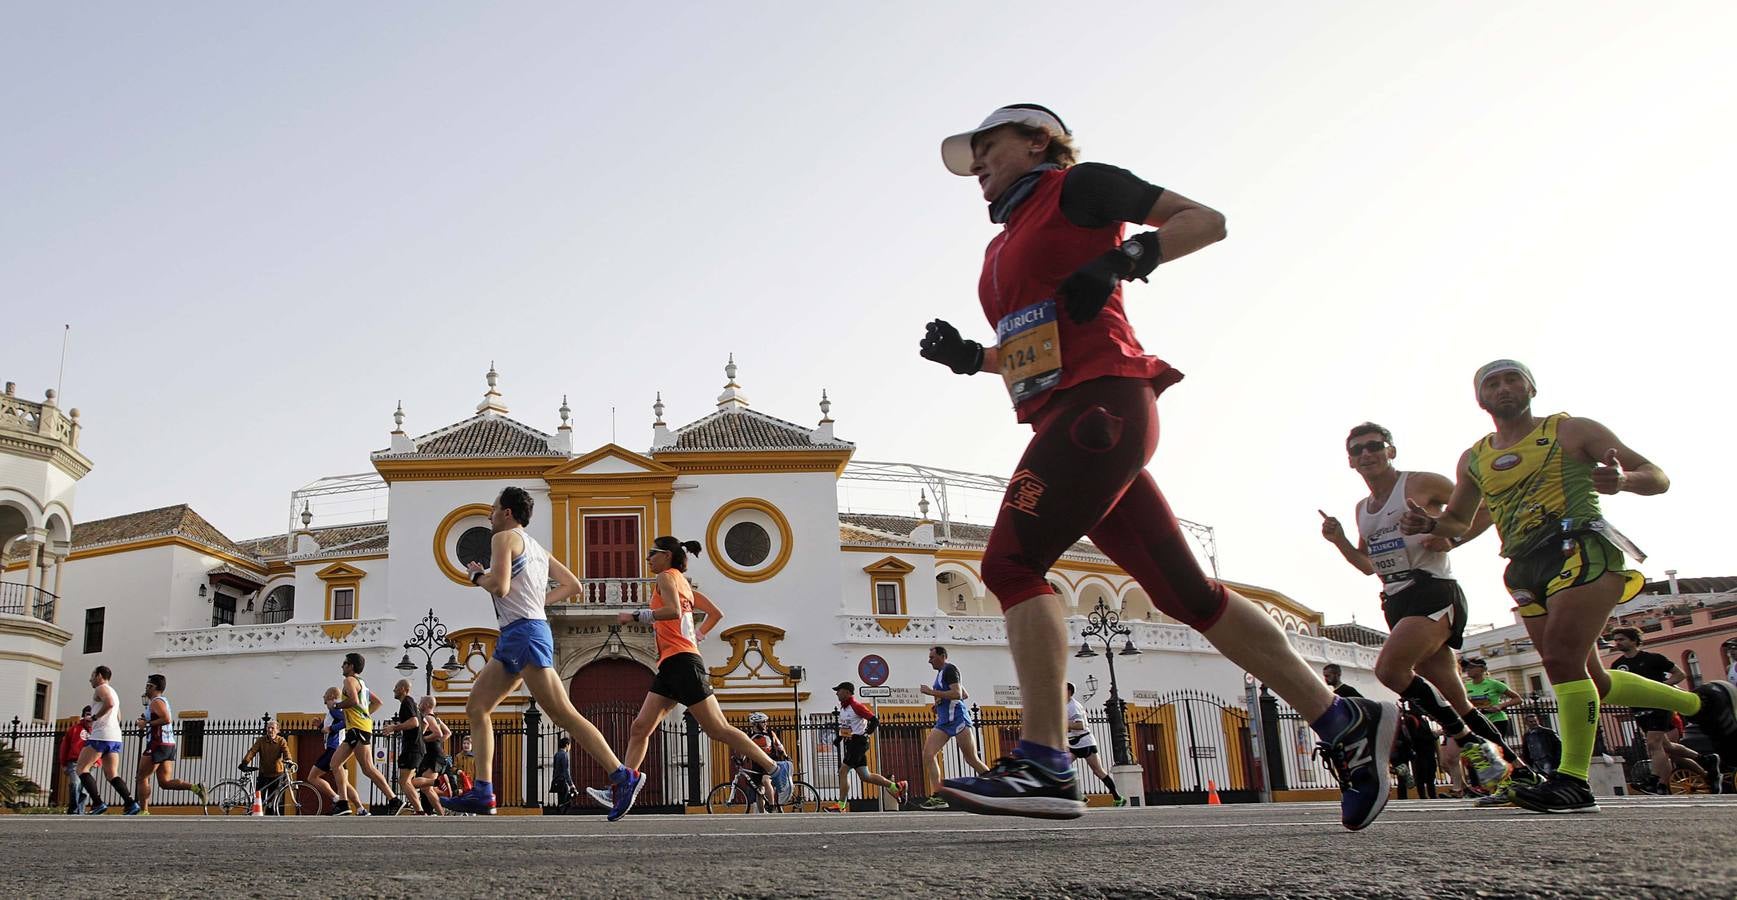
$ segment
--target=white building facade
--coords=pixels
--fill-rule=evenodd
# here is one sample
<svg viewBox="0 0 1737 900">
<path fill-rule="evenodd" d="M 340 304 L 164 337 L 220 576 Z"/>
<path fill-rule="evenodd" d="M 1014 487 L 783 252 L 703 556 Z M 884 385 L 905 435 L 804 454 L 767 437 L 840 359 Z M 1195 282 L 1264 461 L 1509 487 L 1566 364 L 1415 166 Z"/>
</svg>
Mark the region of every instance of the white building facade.
<svg viewBox="0 0 1737 900">
<path fill-rule="evenodd" d="M 467 549 L 487 547 L 487 508 L 504 486 L 523 486 L 536 501 L 529 532 L 586 583 L 579 600 L 550 610 L 560 675 L 576 705 L 638 704 L 651 681 L 656 655 L 649 627 L 616 625 L 616 613 L 645 605 L 644 552 L 656 536 L 669 534 L 704 545 L 688 576 L 724 611 L 724 621 L 701 647 L 725 710 L 824 713 L 834 709 L 833 684 L 870 678 L 894 689 L 881 710 L 923 713 L 918 685 L 932 682 L 927 648 L 946 646 L 976 706 L 991 710 L 1019 705 L 1000 607 L 979 576 L 987 526 L 929 520 L 926 506 L 905 517 L 840 511 L 839 484 L 856 446 L 837 437 L 826 401 L 817 427 L 806 427 L 753 410 L 731 364 L 712 413 L 672 429 L 658 400 L 650 447 L 640 452 L 611 444 L 575 453 L 565 407 L 553 434 L 513 419 L 490 370 L 488 391 L 472 416 L 415 438 L 404 431 L 401 408 L 388 447 L 369 456 L 388 497 L 384 521 L 316 527 L 306 513 L 294 533 L 234 542 L 184 505 L 79 525 L 65 562 L 64 620 L 100 623 L 73 635 L 58 659 L 66 673 L 55 706 L 65 716 L 86 702 L 83 678 L 100 661 L 126 686 L 160 671 L 180 712 L 229 718 L 316 711 L 346 652 L 362 652 L 370 685 L 385 694 L 409 655 L 416 694 L 429 682 L 443 710 L 458 712 L 497 635 L 490 601 L 463 576 Z M 1178 688 L 1203 691 L 1238 705 L 1244 696 L 1244 675 L 1192 630 L 1157 613 L 1137 583 L 1084 541 L 1063 557 L 1050 578 L 1072 611 L 1070 641 L 1080 645 L 1085 613 L 1102 600 L 1131 630 L 1125 641 L 1140 653 L 1115 659 L 1121 696 L 1136 708 Z M 1381 694 L 1371 673 L 1376 649 L 1320 637 L 1321 616 L 1273 589 L 1230 583 L 1264 607 L 1313 663 L 1338 662 L 1358 688 Z M 1104 658 L 1075 658 L 1069 672 L 1086 701 L 1102 705 L 1110 687 Z M 430 615 L 442 625 L 452 648 L 408 653 L 404 644 Z"/>
</svg>

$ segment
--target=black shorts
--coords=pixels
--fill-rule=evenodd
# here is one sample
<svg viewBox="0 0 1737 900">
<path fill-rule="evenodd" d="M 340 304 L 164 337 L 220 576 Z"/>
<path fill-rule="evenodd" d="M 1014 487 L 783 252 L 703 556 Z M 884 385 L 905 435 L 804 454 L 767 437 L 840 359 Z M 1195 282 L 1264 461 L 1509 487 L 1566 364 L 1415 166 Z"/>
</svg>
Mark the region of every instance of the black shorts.
<svg viewBox="0 0 1737 900">
<path fill-rule="evenodd" d="M 704 662 L 699 655 L 691 653 L 680 653 L 667 658 L 660 664 L 650 687 L 650 692 L 673 700 L 685 706 L 697 705 L 713 694 Z"/>
<path fill-rule="evenodd" d="M 324 770 L 330 772 L 332 768 L 332 759 L 336 751 L 337 747 L 331 747 L 324 750 L 313 768 Z"/>
<path fill-rule="evenodd" d="M 438 745 L 424 744 L 420 764 L 417 770 L 418 774 L 432 774 L 437 775 L 445 773 L 450 762 L 441 751 Z"/>
<path fill-rule="evenodd" d="M 421 764 L 423 753 L 423 743 L 418 741 L 406 746 L 400 746 L 397 758 L 397 767 L 402 770 L 407 769 L 413 771 L 417 770 Z"/>
<path fill-rule="evenodd" d="M 1450 631 L 1445 645 L 1457 651 L 1462 648 L 1467 615 L 1467 599 L 1457 580 L 1437 578 L 1425 572 L 1413 572 L 1413 584 L 1392 594 L 1383 593 L 1383 611 L 1390 630 L 1403 619 L 1418 616 L 1439 619 L 1445 614 L 1450 620 Z"/>
<path fill-rule="evenodd" d="M 1096 755 L 1098 751 L 1097 745 L 1093 744 L 1080 747 L 1074 747 L 1070 746 L 1070 751 L 1073 757 L 1077 759 L 1086 759 Z"/>
<path fill-rule="evenodd" d="M 353 747 L 364 745 L 371 745 L 373 736 L 371 732 L 352 728 L 346 728 L 344 733 L 343 744 Z"/>
<path fill-rule="evenodd" d="M 1514 720 L 1511 716 L 1498 720 L 1491 720 L 1491 723 L 1500 734 L 1505 738 L 1509 740 L 1515 740 L 1516 734 Z"/>
<path fill-rule="evenodd" d="M 170 744 L 168 745 L 160 745 L 150 749 L 148 753 L 152 765 L 175 761 L 179 758 L 177 745 Z"/>
<path fill-rule="evenodd" d="M 866 735 L 855 735 L 845 739 L 842 746 L 842 753 L 843 767 L 851 769 L 868 767 L 868 758 L 869 740 Z"/>
<path fill-rule="evenodd" d="M 1648 708 L 1635 708 L 1633 711 L 1635 724 L 1644 732 L 1668 732 L 1674 730 L 1676 726 L 1674 714 L 1668 710 Z"/>
</svg>

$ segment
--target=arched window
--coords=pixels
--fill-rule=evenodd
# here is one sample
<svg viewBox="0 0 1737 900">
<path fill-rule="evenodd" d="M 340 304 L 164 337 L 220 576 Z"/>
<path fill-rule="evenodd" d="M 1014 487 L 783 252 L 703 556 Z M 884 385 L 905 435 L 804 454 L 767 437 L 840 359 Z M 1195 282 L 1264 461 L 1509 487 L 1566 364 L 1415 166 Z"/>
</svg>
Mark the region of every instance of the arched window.
<svg viewBox="0 0 1737 900">
<path fill-rule="evenodd" d="M 259 624 L 280 624 L 292 618 L 294 614 L 294 585 L 280 585 L 268 594 L 261 608 Z"/>
<path fill-rule="evenodd" d="M 1697 655 L 1693 649 L 1683 652 L 1683 667 L 1688 679 L 1688 686 L 1691 690 L 1703 684 L 1703 678 Z"/>
</svg>

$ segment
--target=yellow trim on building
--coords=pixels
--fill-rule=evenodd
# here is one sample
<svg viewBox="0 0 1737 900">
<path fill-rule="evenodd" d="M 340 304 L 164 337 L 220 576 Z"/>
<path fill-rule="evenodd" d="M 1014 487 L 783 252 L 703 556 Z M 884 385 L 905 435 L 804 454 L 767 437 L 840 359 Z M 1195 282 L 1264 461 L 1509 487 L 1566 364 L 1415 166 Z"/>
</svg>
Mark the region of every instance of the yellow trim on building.
<svg viewBox="0 0 1737 900">
<path fill-rule="evenodd" d="M 97 547 L 76 549 L 65 558 L 67 562 L 90 558 L 167 546 L 178 546 L 213 557 L 263 575 L 269 571 L 256 560 L 223 551 L 178 535 L 170 535 L 129 541 Z M 6 565 L 5 571 L 21 570 L 29 564 L 26 560 Z"/>
<path fill-rule="evenodd" d="M 508 457 L 409 459 L 378 458 L 373 461 L 375 469 L 387 484 L 402 481 L 463 480 L 506 480 L 542 477 L 555 463 L 566 462 L 557 457 L 536 456 L 532 457 Z"/>
<path fill-rule="evenodd" d="M 785 567 L 793 553 L 794 545 L 793 531 L 787 519 L 777 507 L 765 499 L 745 497 L 727 502 L 715 512 L 707 526 L 705 544 L 713 564 L 721 573 L 735 581 L 746 583 L 757 583 L 771 579 Z M 771 519 L 779 532 L 779 549 L 772 562 L 760 569 L 745 571 L 732 564 L 723 550 L 718 533 L 723 523 L 731 514 L 744 509 L 761 512 Z"/>
<path fill-rule="evenodd" d="M 657 460 L 684 474 L 785 474 L 811 472 L 832 472 L 836 478 L 841 476 L 854 451 L 845 449 L 834 450 L 810 450 L 744 451 L 691 451 L 665 450 L 657 452 Z"/>
<path fill-rule="evenodd" d="M 473 587 L 472 583 L 465 572 L 456 565 L 448 556 L 446 547 L 451 532 L 461 520 L 477 516 L 489 517 L 493 506 L 485 504 L 469 504 L 457 508 L 448 513 L 439 524 L 435 530 L 433 538 L 433 551 L 435 562 L 442 573 L 450 580 L 465 587 Z"/>
<path fill-rule="evenodd" d="M 671 531 L 670 506 L 678 471 L 656 460 L 614 444 L 608 444 L 544 472 L 552 508 L 551 553 L 579 577 L 586 578 L 583 521 L 585 515 L 637 514 L 640 521 L 640 545 L 642 552 L 659 535 Z M 615 459 L 641 470 L 634 472 L 584 472 L 601 459 Z"/>
<path fill-rule="evenodd" d="M 890 633 L 897 634 L 907 626 L 909 617 L 906 577 L 915 570 L 914 566 L 893 556 L 888 556 L 862 568 L 869 577 L 869 614 L 877 617 L 877 622 Z M 879 606 L 878 588 L 879 584 L 893 584 L 896 589 L 898 609 L 896 616 L 883 613 Z"/>
</svg>

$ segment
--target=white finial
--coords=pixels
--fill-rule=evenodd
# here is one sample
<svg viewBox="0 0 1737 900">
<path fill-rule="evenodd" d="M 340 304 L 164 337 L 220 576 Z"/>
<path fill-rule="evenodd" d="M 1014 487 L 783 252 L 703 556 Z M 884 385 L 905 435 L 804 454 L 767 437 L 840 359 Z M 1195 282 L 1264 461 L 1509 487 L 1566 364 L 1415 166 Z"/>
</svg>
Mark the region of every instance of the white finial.
<svg viewBox="0 0 1737 900">
<path fill-rule="evenodd" d="M 736 380 L 738 370 L 731 353 L 725 368 L 728 381 L 717 401 L 717 406 L 721 409 L 730 407 L 745 408 L 750 405 L 747 397 Z"/>
<path fill-rule="evenodd" d="M 569 419 L 571 410 L 568 404 L 568 396 L 564 393 L 561 407 L 559 407 L 558 412 L 561 418 L 560 428 L 565 429 L 570 429 Z"/>
<path fill-rule="evenodd" d="M 311 522 L 312 516 L 308 501 L 304 500 L 304 506 L 300 515 L 300 519 L 304 528 L 308 528 Z"/>
<path fill-rule="evenodd" d="M 926 490 L 920 490 L 920 498 L 918 506 L 922 520 L 927 521 L 929 516 L 930 504 L 926 496 Z"/>
<path fill-rule="evenodd" d="M 821 425 L 829 424 L 833 421 L 830 416 L 831 403 L 827 395 L 827 391 L 823 388 L 822 398 L 819 404 L 822 414 Z"/>
<path fill-rule="evenodd" d="M 402 427 L 405 416 L 402 406 L 402 402 L 400 400 L 393 415 L 395 426 L 394 434 L 398 434 L 402 433 Z"/>
<path fill-rule="evenodd" d="M 666 425 L 663 417 L 665 410 L 665 406 L 661 398 L 660 390 L 656 395 L 655 401 L 653 407 L 655 417 L 654 426 L 662 426 Z"/>
<path fill-rule="evenodd" d="M 509 412 L 497 387 L 499 377 L 492 359 L 489 370 L 485 377 L 488 388 L 484 398 L 477 406 L 477 413 L 491 413 L 504 414 Z"/>
</svg>

